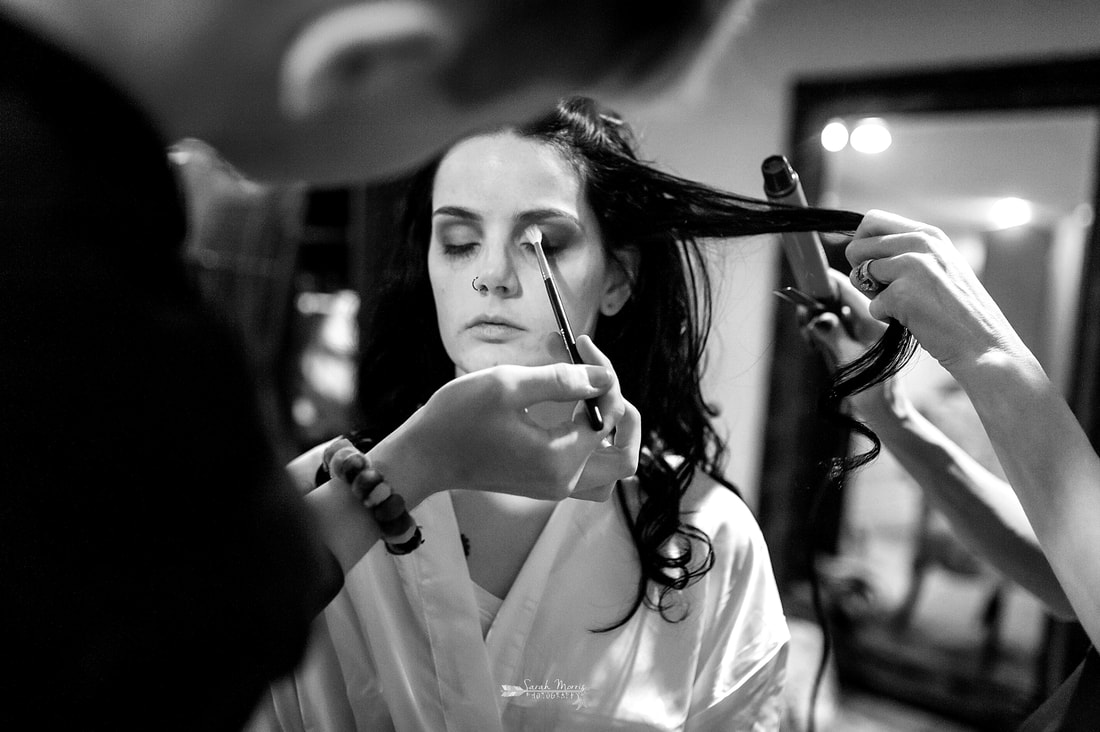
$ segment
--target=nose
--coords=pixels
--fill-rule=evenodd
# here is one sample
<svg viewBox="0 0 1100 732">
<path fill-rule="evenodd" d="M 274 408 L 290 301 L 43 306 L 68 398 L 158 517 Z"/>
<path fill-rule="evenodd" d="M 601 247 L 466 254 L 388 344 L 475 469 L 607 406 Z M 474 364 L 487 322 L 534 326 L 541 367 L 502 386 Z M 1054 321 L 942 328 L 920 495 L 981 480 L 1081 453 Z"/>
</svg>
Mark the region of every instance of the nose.
<svg viewBox="0 0 1100 732">
<path fill-rule="evenodd" d="M 500 297 L 514 297 L 520 295 L 522 290 L 517 268 L 516 258 L 518 254 L 513 242 L 509 241 L 487 243 L 482 248 L 475 288 L 481 295 L 492 293 Z"/>
</svg>

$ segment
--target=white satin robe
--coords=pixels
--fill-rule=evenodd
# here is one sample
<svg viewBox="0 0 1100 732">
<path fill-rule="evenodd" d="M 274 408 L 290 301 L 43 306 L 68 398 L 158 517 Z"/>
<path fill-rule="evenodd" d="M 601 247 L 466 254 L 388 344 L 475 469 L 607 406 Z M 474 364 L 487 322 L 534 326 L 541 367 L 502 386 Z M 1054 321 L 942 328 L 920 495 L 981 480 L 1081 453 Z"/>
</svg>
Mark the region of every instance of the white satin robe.
<svg viewBox="0 0 1100 732">
<path fill-rule="evenodd" d="M 714 568 L 682 594 L 691 605 L 687 619 L 671 624 L 643 606 L 624 627 L 608 633 L 590 633 L 622 618 L 638 580 L 637 556 L 615 498 L 601 504 L 568 499 L 556 507 L 483 640 L 474 588 L 469 577 L 449 493 L 436 494 L 412 512 L 423 529 L 425 544 L 407 556 L 391 556 L 379 542 L 347 575 L 345 587 L 317 620 L 307 656 L 293 677 L 275 685 L 258 710 L 250 728 L 316 732 L 368 730 L 495 732 L 499 730 L 776 730 L 779 726 L 789 636 L 766 548 L 756 522 L 740 498 L 708 480 L 689 489 L 683 507 L 697 511 L 689 520 L 712 538 L 716 559 Z"/>
</svg>

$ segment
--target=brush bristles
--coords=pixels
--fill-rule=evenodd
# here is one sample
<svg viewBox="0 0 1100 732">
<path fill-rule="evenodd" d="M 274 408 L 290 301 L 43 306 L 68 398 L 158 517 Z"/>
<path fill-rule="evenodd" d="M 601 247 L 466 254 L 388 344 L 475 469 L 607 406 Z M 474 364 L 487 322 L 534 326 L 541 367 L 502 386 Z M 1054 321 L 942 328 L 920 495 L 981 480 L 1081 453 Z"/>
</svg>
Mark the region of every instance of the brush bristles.
<svg viewBox="0 0 1100 732">
<path fill-rule="evenodd" d="M 533 245 L 541 274 L 544 279 L 549 279 L 549 265 L 544 251 L 542 245 L 542 237 L 541 230 L 536 226 L 533 225 L 526 228 L 524 232 L 524 238 Z"/>
</svg>

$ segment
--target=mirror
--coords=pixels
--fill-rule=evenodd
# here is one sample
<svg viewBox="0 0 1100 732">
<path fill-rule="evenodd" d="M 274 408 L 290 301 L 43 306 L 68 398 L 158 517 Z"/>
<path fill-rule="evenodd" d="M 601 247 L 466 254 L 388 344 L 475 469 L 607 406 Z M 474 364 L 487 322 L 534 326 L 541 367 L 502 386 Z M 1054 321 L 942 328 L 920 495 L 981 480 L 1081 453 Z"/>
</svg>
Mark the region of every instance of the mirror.
<svg viewBox="0 0 1100 732">
<path fill-rule="evenodd" d="M 1093 304 L 1099 284 L 1094 257 L 1100 123 L 1100 58 L 976 69 L 949 69 L 862 79 L 805 80 L 796 84 L 790 156 L 815 204 L 860 211 L 878 207 L 937 225 L 964 251 L 1004 311 L 1065 393 L 1096 443 L 1097 355 Z M 812 619 L 808 586 L 812 563 L 841 622 L 833 627 L 837 666 L 841 679 L 981 727 L 1010 728 L 1058 682 L 1077 652 L 1073 628 L 1049 621 L 1036 601 L 965 550 L 888 453 L 850 478 L 841 491 L 823 494 L 822 460 L 848 449 L 848 437 L 815 415 L 815 398 L 827 378 L 818 359 L 800 340 L 793 312 L 780 307 L 775 322 L 775 346 L 761 492 L 761 517 L 790 614 Z M 907 368 L 906 383 L 920 411 L 993 472 L 1000 470 L 969 402 L 946 373 L 926 355 Z M 878 119 L 892 140 L 879 154 L 855 151 L 858 135 L 831 153 L 823 148 L 821 132 L 829 122 L 842 122 L 850 132 L 870 117 Z M 828 253 L 834 266 L 847 269 L 840 248 Z M 791 281 L 784 262 L 781 285 Z M 811 518 L 812 501 L 823 499 Z M 994 219 L 998 211 L 1016 219 Z"/>
</svg>

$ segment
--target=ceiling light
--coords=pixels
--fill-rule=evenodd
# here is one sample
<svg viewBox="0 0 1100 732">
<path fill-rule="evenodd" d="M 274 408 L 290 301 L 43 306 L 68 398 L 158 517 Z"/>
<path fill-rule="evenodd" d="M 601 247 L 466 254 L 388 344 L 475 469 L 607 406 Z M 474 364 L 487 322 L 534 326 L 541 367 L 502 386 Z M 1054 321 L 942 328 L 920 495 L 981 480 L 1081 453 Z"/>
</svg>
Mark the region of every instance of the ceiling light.
<svg viewBox="0 0 1100 732">
<path fill-rule="evenodd" d="M 991 205 L 989 217 L 995 230 L 1011 228 L 1029 223 L 1032 219 L 1032 206 L 1028 201 L 1015 197 L 1007 197 L 998 200 Z"/>
<path fill-rule="evenodd" d="M 853 148 L 862 153 L 873 154 L 881 153 L 890 147 L 892 141 L 892 137 L 883 120 L 878 118 L 868 118 L 860 121 L 852 132 L 850 138 L 850 142 Z"/>
<path fill-rule="evenodd" d="M 848 145 L 849 133 L 847 127 L 841 120 L 832 120 L 823 129 L 821 133 L 821 145 L 828 151 L 833 152 L 837 152 L 844 149 Z"/>
</svg>

